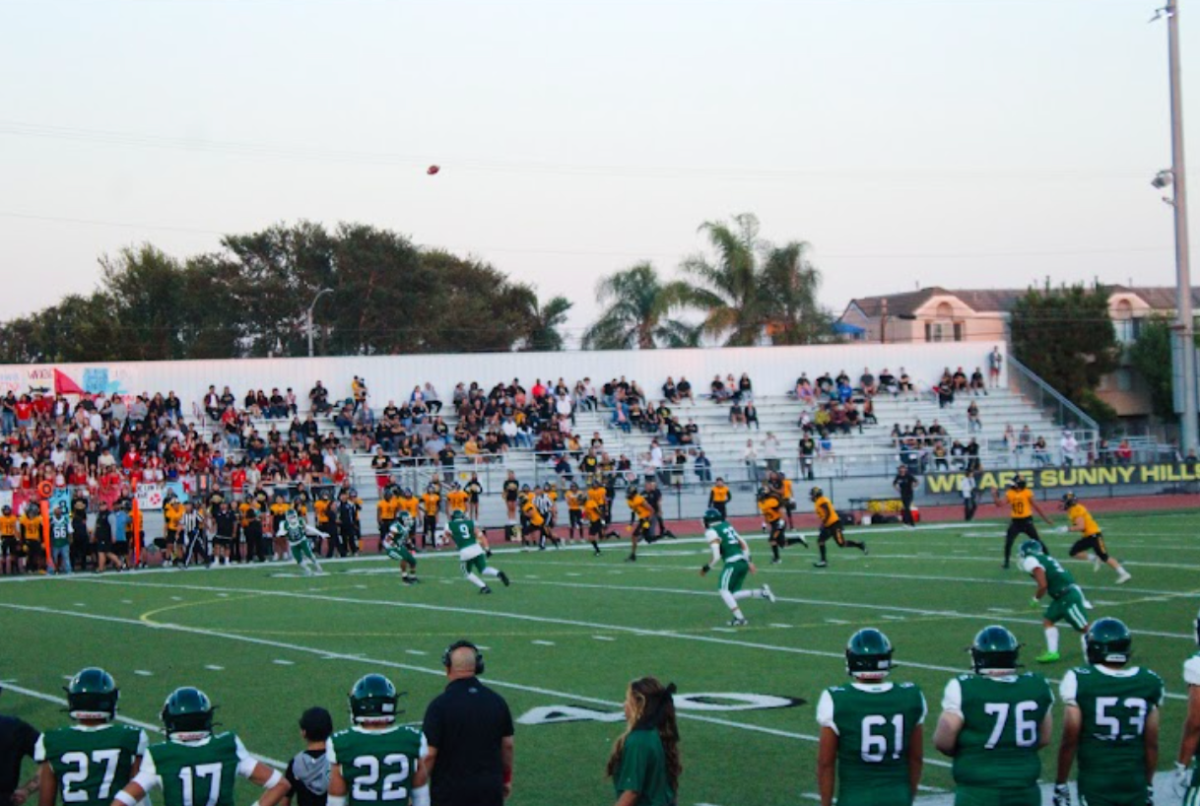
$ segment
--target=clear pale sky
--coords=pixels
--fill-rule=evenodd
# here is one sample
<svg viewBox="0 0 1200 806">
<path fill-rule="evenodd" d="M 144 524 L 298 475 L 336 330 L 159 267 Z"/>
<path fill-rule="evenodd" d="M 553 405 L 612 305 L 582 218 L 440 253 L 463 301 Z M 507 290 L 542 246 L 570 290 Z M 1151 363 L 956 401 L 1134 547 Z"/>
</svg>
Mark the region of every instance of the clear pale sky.
<svg viewBox="0 0 1200 806">
<path fill-rule="evenodd" d="M 596 279 L 645 258 L 670 274 L 683 256 L 701 248 L 700 222 L 753 211 L 771 240 L 807 239 L 825 279 L 821 300 L 838 313 L 852 296 L 937 284 L 954 287 L 1024 286 L 1040 279 L 1174 284 L 1171 214 L 1148 182 L 1170 159 L 1165 22 L 1150 24 L 1154 0 L 640 0 L 501 2 L 346 0 L 0 0 L 0 320 L 19 315 L 97 285 L 97 256 L 146 240 L 177 256 L 217 249 L 220 233 L 253 231 L 276 222 L 354 220 L 401 231 L 418 243 L 476 254 L 546 295 L 565 294 L 577 303 L 569 327 L 574 333 L 594 318 Z M 1185 99 L 1192 162 L 1200 162 L 1200 2 L 1181 0 Z"/>
</svg>

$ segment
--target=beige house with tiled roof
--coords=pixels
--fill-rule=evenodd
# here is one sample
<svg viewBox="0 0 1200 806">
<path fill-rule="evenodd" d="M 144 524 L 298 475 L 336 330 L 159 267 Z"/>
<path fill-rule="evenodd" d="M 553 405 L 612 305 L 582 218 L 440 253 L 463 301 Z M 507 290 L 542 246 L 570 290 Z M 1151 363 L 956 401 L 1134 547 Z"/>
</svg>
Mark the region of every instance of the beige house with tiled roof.
<svg viewBox="0 0 1200 806">
<path fill-rule="evenodd" d="M 909 292 L 852 299 L 842 315 L 839 322 L 863 331 L 852 338 L 868 342 L 917 344 L 929 342 L 964 341 L 996 342 L 1007 339 L 1010 314 L 1017 300 L 1026 293 L 1027 289 L 947 289 L 936 286 Z M 1174 287 L 1140 287 L 1110 286 L 1109 309 L 1120 342 L 1127 345 L 1136 340 L 1144 320 L 1156 316 L 1174 317 L 1176 313 L 1176 292 Z M 1149 415 L 1151 409 L 1149 397 L 1139 376 L 1128 365 L 1102 380 L 1097 396 L 1114 407 L 1123 418 Z M 1200 288 L 1193 288 L 1193 304 L 1200 310 Z"/>
</svg>

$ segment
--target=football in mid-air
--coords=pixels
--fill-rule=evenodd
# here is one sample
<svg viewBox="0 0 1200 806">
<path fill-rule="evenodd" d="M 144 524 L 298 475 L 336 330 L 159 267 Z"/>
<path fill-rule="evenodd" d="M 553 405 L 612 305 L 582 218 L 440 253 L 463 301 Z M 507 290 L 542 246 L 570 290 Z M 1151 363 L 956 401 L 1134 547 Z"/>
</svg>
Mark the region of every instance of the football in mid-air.
<svg viewBox="0 0 1200 806">
<path fill-rule="evenodd" d="M 437 174 L 440 170 L 440 166 L 436 165 L 430 165 L 427 169 L 427 174 L 431 176 Z"/>
</svg>

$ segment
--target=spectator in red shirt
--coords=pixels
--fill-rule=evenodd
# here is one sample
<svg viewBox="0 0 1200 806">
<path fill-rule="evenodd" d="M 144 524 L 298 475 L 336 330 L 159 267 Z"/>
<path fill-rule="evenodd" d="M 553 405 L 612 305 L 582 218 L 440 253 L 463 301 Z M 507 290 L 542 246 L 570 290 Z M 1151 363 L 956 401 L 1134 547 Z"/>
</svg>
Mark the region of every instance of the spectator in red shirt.
<svg viewBox="0 0 1200 806">
<path fill-rule="evenodd" d="M 31 424 L 34 411 L 33 405 L 28 395 L 22 395 L 14 407 L 18 428 L 28 428 Z"/>
</svg>

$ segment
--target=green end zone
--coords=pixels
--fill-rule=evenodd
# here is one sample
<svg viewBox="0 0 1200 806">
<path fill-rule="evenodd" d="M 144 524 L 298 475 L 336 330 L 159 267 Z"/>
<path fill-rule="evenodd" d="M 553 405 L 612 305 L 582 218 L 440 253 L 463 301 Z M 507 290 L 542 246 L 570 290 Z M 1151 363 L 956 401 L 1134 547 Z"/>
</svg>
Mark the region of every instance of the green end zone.
<svg viewBox="0 0 1200 806">
<path fill-rule="evenodd" d="M 119 680 L 122 716 L 155 726 L 165 696 L 177 685 L 197 685 L 218 703 L 217 721 L 240 734 L 253 753 L 279 762 L 299 751 L 296 722 L 305 707 L 329 707 L 340 727 L 349 723 L 347 692 L 358 677 L 372 670 L 387 674 L 406 695 L 402 719 L 416 721 L 444 683 L 439 657 L 446 644 L 465 636 L 486 647 L 488 682 L 507 698 L 518 721 L 514 806 L 594 804 L 613 799 L 602 770 L 612 741 L 622 730 L 620 704 L 629 679 L 650 673 L 678 684 L 685 769 L 680 804 L 795 804 L 815 792 L 815 703 L 823 688 L 844 681 L 843 645 L 855 628 L 870 625 L 886 631 L 896 648 L 896 678 L 920 684 L 930 706 L 925 784 L 931 797 L 952 787 L 947 765 L 930 744 L 943 688 L 950 675 L 967 670 L 966 648 L 977 629 L 995 621 L 1009 626 L 1025 644 L 1021 657 L 1030 668 L 1044 645 L 1039 613 L 1028 606 L 1033 582 L 1018 570 L 1001 571 L 1002 524 L 984 521 L 969 526 L 856 529 L 870 543 L 870 555 L 829 545 L 829 569 L 813 569 L 816 549 L 788 548 L 782 565 L 772 567 L 763 535 L 748 535 L 760 569 L 746 585 L 770 584 L 780 601 L 743 600 L 750 627 L 732 630 L 713 575 L 698 576 L 707 551 L 696 537 L 641 547 L 637 564 L 624 562 L 629 543 L 609 540 L 598 558 L 587 548 L 540 552 L 498 551 L 490 562 L 512 576 L 514 585 L 485 598 L 461 578 L 451 556 L 420 556 L 421 585 L 403 587 L 396 564 L 375 557 L 326 565 L 328 575 L 304 579 L 289 565 L 0 582 L 0 678 L 6 686 L 0 708 L 45 729 L 66 721 L 58 701 L 65 679 L 84 665 L 102 665 Z M 1118 587 L 1110 568 L 1093 574 L 1090 563 L 1068 563 L 1095 606 L 1092 616 L 1117 615 L 1134 629 L 1137 661 L 1163 675 L 1170 695 L 1162 717 L 1162 759 L 1170 765 L 1183 719 L 1181 664 L 1194 649 L 1191 627 L 1200 599 L 1200 546 L 1193 541 L 1195 513 L 1101 517 L 1110 550 L 1135 576 Z M 1063 631 L 1063 663 L 1038 668 L 1054 679 L 1082 660 L 1078 639 Z M 1073 536 L 1047 533 L 1053 553 L 1063 558 Z M 1052 769 L 1052 747 L 1043 753 L 1044 773 Z"/>
</svg>

